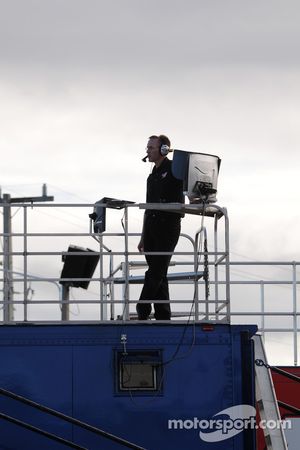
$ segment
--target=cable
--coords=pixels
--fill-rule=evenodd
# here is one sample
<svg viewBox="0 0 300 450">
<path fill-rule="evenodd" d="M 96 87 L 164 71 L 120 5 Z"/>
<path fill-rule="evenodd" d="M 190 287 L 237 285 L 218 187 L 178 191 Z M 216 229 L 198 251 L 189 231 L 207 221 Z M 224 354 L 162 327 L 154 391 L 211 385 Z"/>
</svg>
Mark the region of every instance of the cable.
<svg viewBox="0 0 300 450">
<path fill-rule="evenodd" d="M 180 340 L 178 343 L 174 353 L 170 359 L 163 363 L 164 367 L 165 366 L 177 360 L 184 359 L 191 353 L 193 349 L 195 344 L 196 334 L 195 330 L 196 322 L 194 318 L 193 325 L 193 339 L 189 349 L 186 353 L 182 355 L 177 357 L 177 355 L 183 342 L 185 335 L 191 320 L 193 308 L 194 310 L 195 300 L 193 300 L 190 311 L 188 319 L 184 327 Z"/>
<path fill-rule="evenodd" d="M 133 391 L 132 389 L 128 389 L 129 394 L 131 400 L 134 405 L 139 407 L 143 407 L 147 406 L 155 401 L 161 393 L 162 386 L 165 375 L 165 373 L 163 365 L 157 363 L 156 367 L 160 367 L 162 368 L 162 372 L 157 389 L 157 390 L 154 395 L 150 396 L 152 397 L 146 400 L 136 401 L 137 397 L 133 395 Z M 122 357 L 119 363 L 124 362 L 128 355 L 128 353 L 127 353 L 122 356 Z M 131 376 L 126 366 L 125 368 L 128 376 L 128 381 L 130 380 Z"/>
<path fill-rule="evenodd" d="M 195 343 L 196 333 L 195 334 L 196 317 L 194 317 L 193 326 L 193 339 L 189 349 L 184 355 L 178 356 L 177 355 L 181 347 L 187 330 L 190 323 L 195 304 L 196 298 L 196 288 L 194 288 L 194 292 L 193 299 L 188 318 L 187 322 L 184 327 L 180 340 L 178 343 L 174 353 L 171 358 L 163 363 L 162 366 L 165 366 L 177 360 L 186 358 L 192 351 L 194 347 Z M 201 260 L 202 238 L 202 234 L 200 239 L 197 253 L 200 253 L 200 258 L 197 257 L 197 265 L 195 273 L 196 283 L 198 279 L 198 268 Z M 202 215 L 200 233 L 204 229 L 203 224 L 204 224 L 204 220 L 206 205 L 206 201 L 203 204 L 203 210 Z"/>
<path fill-rule="evenodd" d="M 193 310 L 195 305 L 196 299 L 196 287 L 195 285 L 193 299 L 188 319 L 186 323 L 180 340 L 178 344 L 172 357 L 167 361 L 163 364 L 165 365 L 169 364 L 179 359 L 183 359 L 187 357 L 191 353 L 193 349 L 195 344 L 195 340 L 196 336 L 195 333 L 196 317 L 194 317 L 193 326 L 193 339 L 189 349 L 185 354 L 177 357 L 177 355 L 183 342 L 188 326 L 190 323 Z M 198 270 L 201 259 L 202 242 L 202 238 L 201 236 L 198 248 L 196 253 L 200 253 L 200 259 L 197 255 L 197 264 L 195 272 L 195 278 L 196 276 L 195 282 L 198 283 Z M 203 224 L 204 226 L 204 221 L 206 205 L 206 202 L 203 202 L 203 207 L 201 223 L 200 232 L 204 229 Z"/>
<path fill-rule="evenodd" d="M 201 261 L 201 257 L 203 241 L 203 233 L 201 233 L 203 230 L 204 232 L 204 221 L 207 203 L 207 198 L 203 203 L 202 216 L 201 221 L 200 234 L 199 246 L 198 247 L 197 252 L 199 255 L 199 257 L 197 259 L 197 270 L 195 271 L 198 271 L 198 268 Z"/>
<path fill-rule="evenodd" d="M 63 189 L 58 186 L 51 184 L 47 184 L 48 186 L 53 188 L 57 190 L 58 191 L 62 192 L 63 194 L 67 194 L 69 196 L 75 197 L 81 201 L 89 203 L 89 200 L 85 198 L 81 197 L 74 193 L 69 191 L 67 191 Z"/>
<path fill-rule="evenodd" d="M 195 325 L 195 320 L 193 326 L 193 339 L 189 349 L 184 355 L 177 356 L 179 350 L 182 345 L 183 341 L 185 335 L 190 321 L 194 303 L 193 301 L 188 320 L 184 327 L 183 332 L 172 357 L 168 360 L 164 362 L 156 364 L 156 368 L 161 368 L 161 372 L 162 371 L 157 390 L 153 396 L 149 399 L 142 401 L 137 401 L 133 393 L 132 389 L 128 390 L 132 403 L 136 406 L 140 407 L 144 407 L 154 402 L 158 397 L 161 393 L 161 391 L 166 372 L 165 367 L 173 362 L 181 359 L 185 359 L 192 351 L 194 347 L 196 338 Z M 128 355 L 127 350 L 121 358 L 120 363 L 125 361 Z M 128 382 L 132 376 L 128 371 Z M 125 368 L 126 372 L 129 369 Z"/>
<path fill-rule="evenodd" d="M 84 226 L 66 219 L 64 219 L 53 214 L 45 212 L 46 211 L 39 211 L 39 214 L 43 214 L 42 215 L 54 218 L 66 223 L 71 224 L 76 227 L 81 229 L 81 231 L 83 227 Z M 51 209 L 53 209 L 57 210 L 57 208 L 51 207 Z M 73 215 L 73 217 L 77 217 L 75 216 Z"/>
<path fill-rule="evenodd" d="M 71 313 L 73 316 L 77 316 L 77 318 L 80 314 L 80 307 L 78 303 L 75 303 L 75 305 L 77 308 L 77 313 L 76 313 L 70 309 L 70 305 L 69 308 L 70 315 Z M 70 289 L 70 291 L 71 299 L 75 301 L 77 300 L 74 295 L 74 293 L 72 289 Z"/>
</svg>

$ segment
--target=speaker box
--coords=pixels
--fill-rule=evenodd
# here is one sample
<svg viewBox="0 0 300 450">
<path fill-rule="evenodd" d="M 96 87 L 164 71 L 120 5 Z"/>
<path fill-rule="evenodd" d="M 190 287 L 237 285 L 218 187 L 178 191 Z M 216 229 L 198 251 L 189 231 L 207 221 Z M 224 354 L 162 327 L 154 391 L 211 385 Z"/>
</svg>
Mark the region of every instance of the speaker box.
<svg viewBox="0 0 300 450">
<path fill-rule="evenodd" d="M 68 253 L 76 252 L 80 252 L 82 254 L 78 255 L 67 254 L 63 255 L 63 259 L 64 265 L 61 274 L 61 278 L 72 278 L 74 281 L 60 281 L 59 280 L 60 284 L 87 289 L 90 281 L 76 281 L 77 278 L 92 278 L 94 272 L 99 260 L 99 255 L 94 251 L 95 255 L 87 255 L 86 252 L 93 252 L 93 250 L 75 246 L 70 245 L 68 249 Z"/>
</svg>

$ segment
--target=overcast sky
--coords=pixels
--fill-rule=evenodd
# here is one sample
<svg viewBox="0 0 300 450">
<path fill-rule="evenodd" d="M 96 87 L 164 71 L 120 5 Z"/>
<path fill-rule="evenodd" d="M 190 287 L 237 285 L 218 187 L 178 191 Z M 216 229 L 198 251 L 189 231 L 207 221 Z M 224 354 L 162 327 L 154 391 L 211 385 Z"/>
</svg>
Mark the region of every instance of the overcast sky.
<svg viewBox="0 0 300 450">
<path fill-rule="evenodd" d="M 218 203 L 228 208 L 231 221 L 231 246 L 233 255 L 245 255 L 254 259 L 276 259 L 299 260 L 299 249 L 300 87 L 300 3 L 295 0 L 237 0 L 0 0 L 0 135 L 2 192 L 27 196 L 42 183 L 48 183 L 58 201 L 64 201 L 63 191 L 71 192 L 75 198 L 93 202 L 106 195 L 142 202 L 145 198 L 145 181 L 151 165 L 141 163 L 148 135 L 163 133 L 170 137 L 174 148 L 217 154 L 222 160 L 219 182 Z"/>
<path fill-rule="evenodd" d="M 24 191 L 29 184 L 45 182 L 92 201 L 107 195 L 126 197 L 136 201 L 144 201 L 145 181 L 150 166 L 141 162 L 148 135 L 155 133 L 168 133 L 175 148 L 218 154 L 222 159 L 219 183 L 219 203 L 228 207 L 232 220 L 233 246 L 245 253 L 254 231 L 264 255 L 298 259 L 299 184 L 298 179 L 299 164 L 300 80 L 299 76 L 300 6 L 298 1 L 285 1 L 149 0 L 0 0 L 0 145 L 2 157 L 1 183 L 4 192 L 17 189 Z M 278 237 L 278 248 L 272 245 Z"/>
</svg>

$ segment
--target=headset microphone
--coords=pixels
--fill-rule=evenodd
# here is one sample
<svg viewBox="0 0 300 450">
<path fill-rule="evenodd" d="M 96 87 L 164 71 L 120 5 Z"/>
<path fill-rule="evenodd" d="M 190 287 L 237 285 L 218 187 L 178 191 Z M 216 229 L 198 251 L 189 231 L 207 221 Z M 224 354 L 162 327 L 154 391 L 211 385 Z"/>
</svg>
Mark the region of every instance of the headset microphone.
<svg viewBox="0 0 300 450">
<path fill-rule="evenodd" d="M 147 161 L 148 155 L 146 155 L 143 159 L 142 157 L 142 161 L 145 162 Z"/>
</svg>

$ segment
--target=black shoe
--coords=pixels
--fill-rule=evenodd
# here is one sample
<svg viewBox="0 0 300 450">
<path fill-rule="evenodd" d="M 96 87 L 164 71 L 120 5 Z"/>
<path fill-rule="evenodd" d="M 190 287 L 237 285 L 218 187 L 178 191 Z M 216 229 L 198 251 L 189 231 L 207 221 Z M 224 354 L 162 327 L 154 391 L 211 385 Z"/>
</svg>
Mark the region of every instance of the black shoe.
<svg viewBox="0 0 300 450">
<path fill-rule="evenodd" d="M 151 306 L 147 304 L 141 304 L 137 303 L 136 308 L 137 313 L 138 317 L 138 320 L 148 320 L 151 312 Z"/>
</svg>

